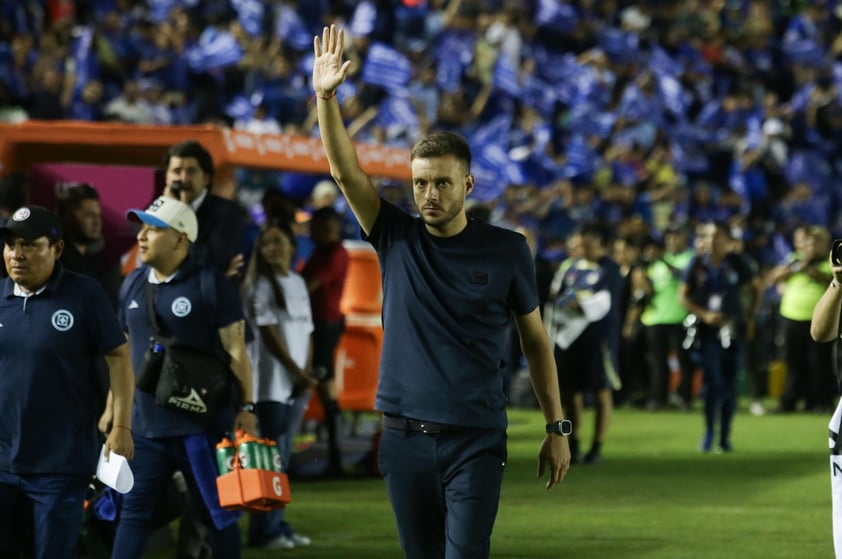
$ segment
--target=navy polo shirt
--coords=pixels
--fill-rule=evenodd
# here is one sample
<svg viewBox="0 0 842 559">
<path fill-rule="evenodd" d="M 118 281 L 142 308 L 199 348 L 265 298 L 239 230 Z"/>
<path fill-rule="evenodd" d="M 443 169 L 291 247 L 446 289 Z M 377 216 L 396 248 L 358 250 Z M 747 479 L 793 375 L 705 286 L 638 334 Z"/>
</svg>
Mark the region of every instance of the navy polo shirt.
<svg viewBox="0 0 842 559">
<path fill-rule="evenodd" d="M 518 233 L 471 220 L 463 231 L 453 237 L 441 238 L 428 234 L 421 219 L 412 217 L 386 201 L 381 199 L 381 210 L 367 240 L 377 249 L 383 277 L 383 314 L 384 336 L 376 407 L 384 412 L 431 421 L 472 427 L 506 428 L 506 419 L 503 383 L 507 337 L 512 315 L 527 315 L 538 306 L 533 257 L 524 237 Z"/>
<path fill-rule="evenodd" d="M 234 284 L 220 272 L 214 270 L 216 301 L 204 301 L 201 295 L 200 284 L 201 271 L 192 257 L 186 261 L 174 276 L 168 282 L 155 285 L 156 296 L 155 305 L 157 320 L 160 327 L 178 340 L 193 347 L 210 351 L 221 347 L 218 330 L 244 319 L 243 311 L 238 292 Z M 126 278 L 128 288 L 120 298 L 118 310 L 121 322 L 129 337 L 132 361 L 135 371 L 139 371 L 144 361 L 144 354 L 149 347 L 153 332 L 147 316 L 147 286 L 150 270 L 149 266 L 141 266 Z M 133 429 L 135 433 L 148 438 L 188 435 L 206 432 L 209 428 L 200 419 L 156 405 L 154 394 L 136 390 L 132 415 Z M 233 423 L 232 410 L 222 410 L 219 414 L 227 413 Z M 221 417 L 215 419 L 213 426 L 222 423 Z"/>
<path fill-rule="evenodd" d="M 741 287 L 752 280 L 753 273 L 747 262 L 737 254 L 727 254 L 718 267 L 714 266 L 708 255 L 697 256 L 689 263 L 685 276 L 685 281 L 689 299 L 695 304 L 703 308 L 723 313 L 726 319 L 741 324 L 744 320 L 741 301 Z"/>
<path fill-rule="evenodd" d="M 93 279 L 63 269 L 57 263 L 56 270 L 42 291 L 25 298 L 15 295 L 15 283 L 9 278 L 3 279 L 3 296 L 0 300 L 0 470 L 20 474 L 76 474 L 88 476 L 93 474 L 98 456 L 96 422 L 101 414 L 98 379 L 104 356 L 127 341 L 102 286 Z"/>
</svg>

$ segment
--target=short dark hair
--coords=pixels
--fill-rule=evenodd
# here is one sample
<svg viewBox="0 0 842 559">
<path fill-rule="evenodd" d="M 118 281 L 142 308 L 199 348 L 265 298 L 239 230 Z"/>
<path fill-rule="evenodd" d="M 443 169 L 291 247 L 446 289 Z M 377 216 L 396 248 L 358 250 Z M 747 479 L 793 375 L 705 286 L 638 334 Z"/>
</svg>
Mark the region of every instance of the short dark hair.
<svg viewBox="0 0 842 559">
<path fill-rule="evenodd" d="M 97 190 L 87 183 L 82 183 L 70 187 L 59 193 L 57 199 L 57 214 L 62 219 L 80 207 L 83 201 L 88 200 L 100 201 L 100 196 Z"/>
<path fill-rule="evenodd" d="M 466 168 L 470 171 L 471 163 L 471 153 L 470 148 L 465 138 L 458 134 L 450 132 L 438 132 L 427 135 L 416 143 L 411 150 L 411 161 L 420 158 L 426 158 L 452 156 L 465 164 Z"/>
<path fill-rule="evenodd" d="M 210 177 L 213 177 L 214 168 L 212 156 L 204 146 L 195 140 L 187 140 L 174 145 L 168 150 L 164 160 L 164 170 L 168 169 L 170 161 L 172 157 L 187 158 L 195 158 L 203 172 Z"/>
</svg>

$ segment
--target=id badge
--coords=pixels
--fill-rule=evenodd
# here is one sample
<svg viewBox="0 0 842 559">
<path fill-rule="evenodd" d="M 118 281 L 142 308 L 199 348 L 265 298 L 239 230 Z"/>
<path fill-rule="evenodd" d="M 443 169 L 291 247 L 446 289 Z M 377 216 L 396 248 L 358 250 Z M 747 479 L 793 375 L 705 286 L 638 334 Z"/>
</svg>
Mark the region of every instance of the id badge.
<svg viewBox="0 0 842 559">
<path fill-rule="evenodd" d="M 722 302 L 722 296 L 718 294 L 714 294 L 709 297 L 707 306 L 708 310 L 712 311 L 717 312 L 721 310 Z"/>
</svg>

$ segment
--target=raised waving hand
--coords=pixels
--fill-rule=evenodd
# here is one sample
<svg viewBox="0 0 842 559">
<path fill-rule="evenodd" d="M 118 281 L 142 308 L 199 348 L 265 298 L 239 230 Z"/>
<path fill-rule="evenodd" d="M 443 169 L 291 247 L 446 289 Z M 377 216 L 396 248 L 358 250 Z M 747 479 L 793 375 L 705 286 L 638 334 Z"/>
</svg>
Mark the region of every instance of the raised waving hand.
<svg viewBox="0 0 842 559">
<path fill-rule="evenodd" d="M 344 38 L 344 30 L 338 30 L 334 24 L 329 27 L 324 27 L 321 41 L 318 36 L 314 37 L 314 50 L 315 58 L 314 62 L 312 82 L 316 95 L 323 98 L 331 97 L 339 86 L 346 78 L 351 62 L 347 60 L 343 62 Z"/>
</svg>

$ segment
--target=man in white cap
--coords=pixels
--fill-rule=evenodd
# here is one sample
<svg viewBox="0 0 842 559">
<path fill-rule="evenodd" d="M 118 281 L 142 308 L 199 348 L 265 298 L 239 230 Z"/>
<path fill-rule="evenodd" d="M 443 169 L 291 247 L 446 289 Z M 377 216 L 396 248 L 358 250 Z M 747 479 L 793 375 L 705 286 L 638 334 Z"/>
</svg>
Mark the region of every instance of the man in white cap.
<svg viewBox="0 0 842 559">
<path fill-rule="evenodd" d="M 123 326 L 129 336 L 133 364 L 139 372 L 144 364 L 144 355 L 156 337 L 147 306 L 147 298 L 152 297 L 155 319 L 161 331 L 183 343 L 199 350 L 219 353 L 220 347 L 229 357 L 238 399 L 206 419 L 157 405 L 154 394 L 137 390 L 133 409 L 135 456 L 132 466 L 135 477 L 134 489 L 124 498 L 112 556 L 124 559 L 141 558 L 150 535 L 156 528 L 156 508 L 165 500 L 173 472 L 179 469 L 186 478 L 195 510 L 205 527 L 214 557 L 236 558 L 240 557 L 240 536 L 236 515 L 220 509 L 215 482 L 214 446 L 232 426 L 256 435 L 253 404 L 245 400 L 252 394 L 252 378 L 244 338 L 244 316 L 236 287 L 217 269 L 199 264 L 189 248 L 199 235 L 196 215 L 189 205 L 170 197 L 158 197 L 145 211 L 130 210 L 126 217 L 143 225 L 137 236 L 142 265 L 126 278 L 119 299 L 118 309 Z"/>
</svg>

